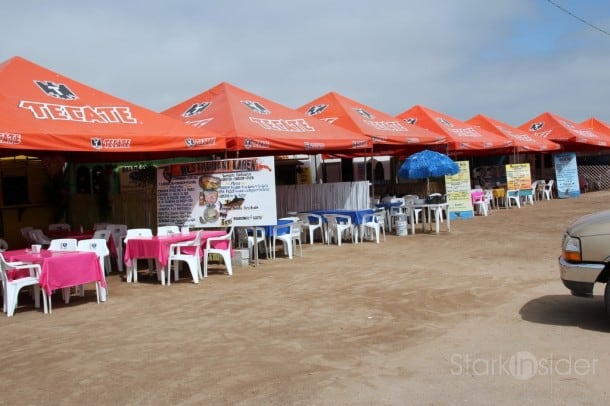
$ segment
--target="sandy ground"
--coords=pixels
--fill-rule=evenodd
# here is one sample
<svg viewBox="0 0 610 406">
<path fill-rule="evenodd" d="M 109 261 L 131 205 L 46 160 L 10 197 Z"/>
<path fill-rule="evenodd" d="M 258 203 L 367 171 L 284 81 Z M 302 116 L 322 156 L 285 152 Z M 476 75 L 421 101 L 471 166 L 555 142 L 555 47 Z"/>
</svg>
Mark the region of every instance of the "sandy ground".
<svg viewBox="0 0 610 406">
<path fill-rule="evenodd" d="M 536 202 L 535 206 L 493 211 L 490 216 L 452 222 L 451 233 L 387 236 L 386 242 L 327 246 L 320 244 L 303 246 L 303 257 L 262 260 L 258 267 L 236 267 L 231 278 L 218 269 L 197 286 L 186 278 L 166 288 L 145 279 L 138 284 L 126 284 L 116 272 L 109 277 L 109 302 L 97 305 L 92 286 L 84 298 L 73 297 L 68 306 L 55 299 L 53 315 L 45 315 L 23 298 L 14 318 L 0 317 L 1 364 L 0 405 L 138 404 L 394 405 L 413 404 L 607 404 L 610 378 L 609 321 L 604 312 L 600 285 L 593 300 L 571 297 L 558 278 L 557 259 L 564 226 L 581 215 L 607 208 L 610 192 L 602 191 L 571 199 Z"/>
</svg>

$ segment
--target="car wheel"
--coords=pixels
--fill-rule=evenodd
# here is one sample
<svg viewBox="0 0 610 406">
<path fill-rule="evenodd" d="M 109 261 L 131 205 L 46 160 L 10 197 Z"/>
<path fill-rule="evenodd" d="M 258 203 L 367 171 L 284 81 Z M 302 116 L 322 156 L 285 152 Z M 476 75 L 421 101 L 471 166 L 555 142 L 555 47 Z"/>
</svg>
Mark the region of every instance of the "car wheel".
<svg viewBox="0 0 610 406">
<path fill-rule="evenodd" d="M 604 305 L 606 308 L 606 313 L 609 317 L 610 315 L 610 280 L 607 284 L 606 282 L 606 287 L 604 290 Z"/>
</svg>

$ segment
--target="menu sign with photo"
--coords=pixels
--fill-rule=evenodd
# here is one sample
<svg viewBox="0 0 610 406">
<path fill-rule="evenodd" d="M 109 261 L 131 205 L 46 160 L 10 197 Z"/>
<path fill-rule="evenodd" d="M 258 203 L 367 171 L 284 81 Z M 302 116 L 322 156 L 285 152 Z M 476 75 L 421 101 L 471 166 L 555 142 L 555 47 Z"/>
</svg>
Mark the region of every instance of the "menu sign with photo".
<svg viewBox="0 0 610 406">
<path fill-rule="evenodd" d="M 276 224 L 277 220 L 274 161 L 273 157 L 247 158 L 218 160 L 169 165 L 158 167 L 157 174 L 158 225 L 168 225 L 172 224 L 194 228 L 237 226 L 254 226 Z"/>
<path fill-rule="evenodd" d="M 451 219 L 460 218 L 472 218 L 474 215 L 471 197 L 471 188 L 469 162 L 467 161 L 457 161 L 459 168 L 459 172 L 455 175 L 445 176 L 445 184 Z"/>
<path fill-rule="evenodd" d="M 575 153 L 571 152 L 567 153 L 563 153 L 554 155 L 555 170 L 557 183 L 557 194 L 559 198 L 578 197 L 580 194 L 580 188 L 576 155 Z"/>
</svg>

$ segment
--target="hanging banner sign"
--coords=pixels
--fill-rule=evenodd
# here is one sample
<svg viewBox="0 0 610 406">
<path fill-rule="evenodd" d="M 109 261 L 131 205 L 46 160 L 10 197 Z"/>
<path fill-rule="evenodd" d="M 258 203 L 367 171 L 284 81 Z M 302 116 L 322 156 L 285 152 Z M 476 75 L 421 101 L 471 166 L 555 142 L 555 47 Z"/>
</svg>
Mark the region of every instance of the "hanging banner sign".
<svg viewBox="0 0 610 406">
<path fill-rule="evenodd" d="M 158 225 L 175 225 L 196 228 L 239 226 L 252 226 L 277 224 L 274 159 L 273 157 L 247 158 L 219 160 L 167 165 L 159 167 L 157 173 Z"/>
<path fill-rule="evenodd" d="M 557 194 L 559 198 L 563 198 L 576 197 L 580 196 L 580 185 L 579 181 L 576 154 L 572 152 L 567 153 L 555 154 L 554 157 L 555 172 L 557 184 Z"/>
<path fill-rule="evenodd" d="M 469 163 L 468 161 L 457 161 L 459 168 L 459 172 L 455 175 L 445 176 L 445 183 L 450 216 L 451 220 L 458 218 L 470 218 L 474 217 L 474 214 L 471 197 L 471 187 Z"/>
</svg>

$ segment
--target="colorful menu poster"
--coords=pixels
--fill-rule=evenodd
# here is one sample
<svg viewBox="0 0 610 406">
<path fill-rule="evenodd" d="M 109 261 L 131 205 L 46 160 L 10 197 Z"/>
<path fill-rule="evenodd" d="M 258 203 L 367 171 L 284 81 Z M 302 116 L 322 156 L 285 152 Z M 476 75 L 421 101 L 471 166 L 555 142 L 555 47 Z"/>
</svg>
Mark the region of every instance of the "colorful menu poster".
<svg viewBox="0 0 610 406">
<path fill-rule="evenodd" d="M 159 167 L 157 173 L 158 225 L 176 225 L 197 228 L 236 226 L 254 226 L 276 224 L 277 220 L 274 160 L 273 156 L 252 158 L 230 159 L 167 165 Z"/>
<path fill-rule="evenodd" d="M 509 190 L 531 190 L 531 180 L 530 163 L 521 163 L 519 164 L 506 164 L 507 188 Z"/>
<path fill-rule="evenodd" d="M 555 173 L 557 184 L 557 194 L 559 198 L 577 197 L 580 196 L 580 188 L 577 165 L 576 154 L 572 152 L 567 153 L 554 154 Z"/>
<path fill-rule="evenodd" d="M 470 218 L 474 217 L 474 214 L 471 197 L 471 185 L 469 163 L 468 161 L 456 161 L 460 169 L 457 175 L 445 176 L 445 184 L 447 196 L 447 200 L 449 204 L 449 209 L 450 217 L 452 220 L 456 218 Z"/>
</svg>

